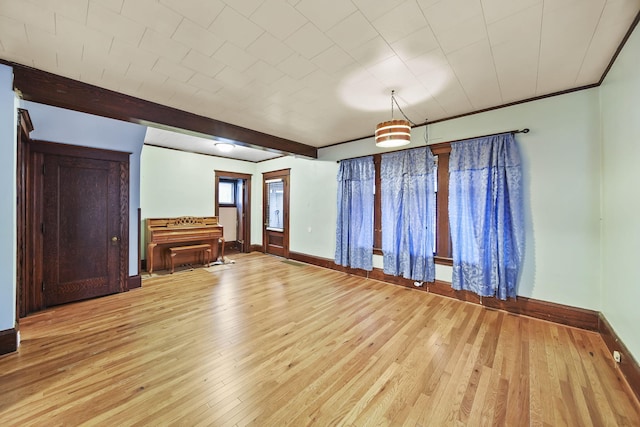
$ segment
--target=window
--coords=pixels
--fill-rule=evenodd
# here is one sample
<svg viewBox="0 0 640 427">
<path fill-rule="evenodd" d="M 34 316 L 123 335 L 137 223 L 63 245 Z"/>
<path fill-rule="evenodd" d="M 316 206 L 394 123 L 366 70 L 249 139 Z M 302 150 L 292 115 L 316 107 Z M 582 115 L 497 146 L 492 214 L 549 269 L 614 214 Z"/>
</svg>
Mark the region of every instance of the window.
<svg viewBox="0 0 640 427">
<path fill-rule="evenodd" d="M 436 230 L 434 254 L 436 264 L 443 264 L 452 265 L 451 254 L 451 242 L 449 226 L 448 206 L 449 188 L 449 156 L 452 146 L 448 143 L 433 144 L 429 146 L 436 160 L 437 167 L 436 178 L 436 220 Z M 382 256 L 382 226 L 381 187 L 380 174 L 381 154 L 374 154 L 375 176 L 374 221 L 374 253 Z"/>
<path fill-rule="evenodd" d="M 284 181 L 280 178 L 265 181 L 267 190 L 267 196 L 266 201 L 267 205 L 266 214 L 266 221 L 267 229 L 275 231 L 284 231 L 283 220 L 284 190 Z"/>
<path fill-rule="evenodd" d="M 232 180 L 224 180 L 220 179 L 218 189 L 218 200 L 219 206 L 224 207 L 236 207 L 236 182 Z"/>
</svg>

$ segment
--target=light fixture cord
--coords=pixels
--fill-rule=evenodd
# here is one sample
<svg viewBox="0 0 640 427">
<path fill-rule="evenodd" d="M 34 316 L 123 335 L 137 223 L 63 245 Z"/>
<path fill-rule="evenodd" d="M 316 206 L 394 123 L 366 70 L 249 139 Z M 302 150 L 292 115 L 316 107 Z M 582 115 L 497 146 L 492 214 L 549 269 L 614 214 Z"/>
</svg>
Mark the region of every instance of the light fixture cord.
<svg viewBox="0 0 640 427">
<path fill-rule="evenodd" d="M 392 90 L 391 95 L 391 105 L 392 119 L 393 121 L 394 107 L 394 103 L 403 116 L 411 125 L 415 126 L 419 126 L 418 124 L 409 119 L 400 106 L 397 101 L 395 97 L 395 90 Z M 425 135 L 424 133 L 425 144 L 428 144 L 428 133 L 427 120 L 426 118 L 424 123 L 425 129 Z"/>
<path fill-rule="evenodd" d="M 418 126 L 418 124 L 409 119 L 402 109 L 401 108 L 397 101 L 395 97 L 395 90 L 392 90 L 391 98 L 392 104 L 392 118 L 393 120 L 394 104 L 395 102 L 395 104 L 405 119 L 410 122 L 413 126 Z"/>
<path fill-rule="evenodd" d="M 395 90 L 392 90 L 391 97 L 391 118 L 393 121 L 394 117 L 394 104 L 395 98 L 394 93 L 395 95 Z"/>
</svg>

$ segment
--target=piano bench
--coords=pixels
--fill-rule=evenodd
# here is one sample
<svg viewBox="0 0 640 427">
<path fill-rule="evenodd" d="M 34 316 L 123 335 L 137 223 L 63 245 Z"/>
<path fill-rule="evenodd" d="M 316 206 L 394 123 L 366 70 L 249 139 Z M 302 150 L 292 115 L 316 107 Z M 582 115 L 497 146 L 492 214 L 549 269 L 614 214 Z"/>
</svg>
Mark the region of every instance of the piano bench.
<svg viewBox="0 0 640 427">
<path fill-rule="evenodd" d="M 171 273 L 172 275 L 174 271 L 174 262 L 175 256 L 179 254 L 199 252 L 203 254 L 206 261 L 206 265 L 209 266 L 210 262 L 211 252 L 211 244 L 199 244 L 195 245 L 172 247 L 168 248 L 170 253 Z"/>
</svg>

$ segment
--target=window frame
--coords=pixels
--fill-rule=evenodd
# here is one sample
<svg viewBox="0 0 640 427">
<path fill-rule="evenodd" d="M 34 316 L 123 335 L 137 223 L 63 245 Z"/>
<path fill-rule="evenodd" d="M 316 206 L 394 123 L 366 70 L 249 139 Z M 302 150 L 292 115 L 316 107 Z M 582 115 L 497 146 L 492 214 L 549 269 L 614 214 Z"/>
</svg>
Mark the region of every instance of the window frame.
<svg viewBox="0 0 640 427">
<path fill-rule="evenodd" d="M 218 207 L 237 207 L 237 180 L 232 179 L 220 178 L 218 184 L 217 193 L 216 197 L 218 201 Z M 220 185 L 224 183 L 227 184 L 231 184 L 232 188 L 232 193 L 233 203 L 224 203 L 220 201 Z"/>
</svg>

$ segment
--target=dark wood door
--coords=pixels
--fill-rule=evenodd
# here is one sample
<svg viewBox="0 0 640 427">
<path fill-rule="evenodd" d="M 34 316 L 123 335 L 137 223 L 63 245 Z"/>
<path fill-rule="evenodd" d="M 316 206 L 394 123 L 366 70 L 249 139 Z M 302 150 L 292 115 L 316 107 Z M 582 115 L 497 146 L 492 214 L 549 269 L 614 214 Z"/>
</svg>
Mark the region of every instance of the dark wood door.
<svg viewBox="0 0 640 427">
<path fill-rule="evenodd" d="M 122 239 L 120 181 L 120 162 L 87 158 L 46 154 L 44 158 L 43 197 L 43 286 L 45 307 L 114 293 L 121 291 L 121 261 Z"/>
<path fill-rule="evenodd" d="M 244 194 L 244 180 L 238 178 L 236 188 L 236 204 L 237 224 L 236 235 L 237 247 L 238 251 L 242 253 L 246 252 L 245 247 L 244 234 L 245 236 L 245 217 Z"/>
<path fill-rule="evenodd" d="M 263 249 L 265 253 L 289 258 L 289 169 L 282 170 L 269 172 L 263 174 L 263 217 L 264 221 L 263 232 Z"/>
</svg>

